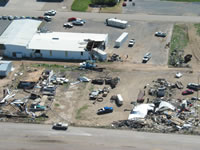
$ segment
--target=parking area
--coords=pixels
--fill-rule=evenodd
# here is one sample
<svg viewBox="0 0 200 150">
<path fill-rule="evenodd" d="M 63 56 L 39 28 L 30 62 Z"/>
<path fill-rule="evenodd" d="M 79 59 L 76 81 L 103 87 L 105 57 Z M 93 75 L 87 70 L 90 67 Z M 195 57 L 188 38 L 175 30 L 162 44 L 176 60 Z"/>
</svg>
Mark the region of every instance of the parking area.
<svg viewBox="0 0 200 150">
<path fill-rule="evenodd" d="M 147 14 L 151 14 L 156 15 L 154 14 L 167 15 L 175 15 L 179 16 L 186 15 L 192 15 L 196 16 L 200 15 L 199 9 L 200 5 L 200 3 L 195 3 L 177 2 L 164 1 L 156 0 L 133 0 L 130 2 L 129 0 L 125 0 L 127 1 L 125 2 L 127 6 L 125 7 L 123 7 L 123 13 L 136 13 Z M 135 6 L 132 5 L 132 2 L 136 2 L 135 3 Z"/>
<path fill-rule="evenodd" d="M 59 2 L 43 0 L 29 0 L 23 1 L 23 2 L 22 4 L 21 0 L 10 0 L 5 6 L 6 8 L 11 9 L 21 8 L 33 10 L 40 11 L 45 11 L 50 9 L 54 9 L 60 11 L 71 11 L 71 6 L 73 2 L 73 0 L 64 0 Z"/>
<path fill-rule="evenodd" d="M 127 56 L 128 54 L 128 61 L 135 63 L 141 63 L 143 57 L 147 52 L 151 52 L 152 54 L 152 58 L 148 63 L 152 64 L 161 65 L 165 65 L 167 64 L 168 56 L 168 51 L 165 47 L 166 44 L 170 41 L 172 28 L 173 28 L 173 24 L 168 23 L 150 22 L 140 22 L 142 21 L 129 22 L 128 28 L 124 29 L 115 28 L 115 27 L 106 26 L 104 22 L 102 20 L 102 22 L 94 20 L 90 20 L 83 18 L 82 19 L 86 20 L 86 23 L 82 26 L 75 26 L 72 28 L 64 28 L 63 25 L 66 21 L 67 23 L 67 18 L 64 18 L 57 20 L 56 16 L 55 18 L 53 18 L 52 22 L 46 23 L 44 27 L 48 29 L 49 31 L 64 32 L 72 32 L 95 33 L 104 33 L 104 34 L 108 33 L 109 37 L 108 44 L 106 51 L 109 55 L 115 53 L 121 56 L 122 58 Z M 128 32 L 128 38 L 123 44 L 120 48 L 114 48 L 114 46 L 116 39 L 124 32 Z M 162 31 L 167 33 L 167 37 L 165 38 L 155 37 L 154 34 L 157 31 Z M 128 43 L 130 39 L 134 39 L 133 38 L 137 41 L 133 47 L 128 47 Z"/>
</svg>

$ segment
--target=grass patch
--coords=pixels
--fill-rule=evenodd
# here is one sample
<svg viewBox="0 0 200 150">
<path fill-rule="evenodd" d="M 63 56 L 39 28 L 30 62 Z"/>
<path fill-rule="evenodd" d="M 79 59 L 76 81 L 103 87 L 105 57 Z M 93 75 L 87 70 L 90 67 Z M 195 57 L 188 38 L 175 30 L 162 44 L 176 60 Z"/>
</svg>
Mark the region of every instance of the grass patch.
<svg viewBox="0 0 200 150">
<path fill-rule="evenodd" d="M 71 10 L 76 11 L 80 11 L 84 12 L 87 11 L 89 3 L 90 4 L 91 4 L 91 0 L 74 0 L 74 1 L 71 7 Z"/>
<path fill-rule="evenodd" d="M 169 1 L 182 2 L 200 2 L 200 0 L 167 0 L 165 1 Z"/>
<path fill-rule="evenodd" d="M 100 13 L 121 13 L 122 11 L 122 6 L 123 0 L 120 1 L 120 2 L 113 7 L 107 7 L 101 8 Z"/>
<path fill-rule="evenodd" d="M 62 72 L 69 71 L 77 70 L 79 68 L 76 66 L 67 66 L 63 65 L 51 64 L 32 64 L 32 67 L 38 67 L 45 68 L 51 70 L 58 70 Z"/>
<path fill-rule="evenodd" d="M 177 65 L 178 60 L 179 62 L 183 60 L 182 55 L 183 55 L 182 52 L 187 45 L 189 40 L 188 35 L 188 27 L 185 25 L 174 25 L 174 27 L 171 40 L 169 57 L 169 62 L 168 60 L 169 65 L 171 65 L 175 66 L 176 63 Z"/>
<path fill-rule="evenodd" d="M 92 83 L 89 89 L 89 90 L 91 93 L 94 89 L 94 85 Z"/>
<path fill-rule="evenodd" d="M 82 119 L 82 114 L 81 113 L 86 110 L 87 110 L 89 106 L 87 105 L 85 105 L 80 108 L 78 110 L 76 114 L 76 119 Z"/>
<path fill-rule="evenodd" d="M 200 36 L 200 23 L 196 24 L 194 24 L 194 25 L 197 30 L 197 34 Z"/>
<path fill-rule="evenodd" d="M 60 106 L 60 104 L 56 103 L 55 102 L 55 106 L 58 107 Z"/>
</svg>

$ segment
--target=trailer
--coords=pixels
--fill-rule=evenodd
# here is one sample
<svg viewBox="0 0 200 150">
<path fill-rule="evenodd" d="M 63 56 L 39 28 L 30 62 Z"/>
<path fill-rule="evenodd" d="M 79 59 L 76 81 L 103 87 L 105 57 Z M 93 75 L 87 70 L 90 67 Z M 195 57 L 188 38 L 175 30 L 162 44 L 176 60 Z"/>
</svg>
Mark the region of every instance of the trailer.
<svg viewBox="0 0 200 150">
<path fill-rule="evenodd" d="M 109 26 L 116 27 L 124 29 L 127 27 L 128 23 L 128 21 L 126 21 L 114 18 L 109 18 L 107 19 L 106 20 L 106 25 Z"/>
<path fill-rule="evenodd" d="M 119 48 L 128 37 L 128 33 L 127 32 L 123 32 L 120 36 L 115 42 L 115 47 L 118 48 Z"/>
</svg>

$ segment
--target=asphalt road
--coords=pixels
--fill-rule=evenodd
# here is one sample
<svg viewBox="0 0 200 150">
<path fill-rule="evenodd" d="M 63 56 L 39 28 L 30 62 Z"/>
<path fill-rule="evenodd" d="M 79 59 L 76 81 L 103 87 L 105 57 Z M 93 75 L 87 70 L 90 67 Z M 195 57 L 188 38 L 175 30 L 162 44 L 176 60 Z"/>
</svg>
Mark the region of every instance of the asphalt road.
<svg viewBox="0 0 200 150">
<path fill-rule="evenodd" d="M 129 21 L 145 21 L 164 22 L 186 22 L 190 23 L 200 22 L 200 17 L 196 16 L 179 16 L 161 15 L 155 15 L 137 14 L 119 14 L 101 13 L 90 13 L 84 12 L 86 13 L 80 12 L 72 12 L 58 11 L 55 17 L 58 20 L 67 20 L 67 18 L 72 17 L 77 17 L 95 20 L 98 21 L 105 21 L 106 18 L 117 17 L 117 18 Z M 40 10 L 40 7 L 38 10 L 34 9 L 29 9 L 29 7 L 26 8 L 26 7 L 22 9 L 19 7 L 18 8 L 0 7 L 0 14 L 3 15 L 11 15 L 16 16 L 14 15 L 29 16 L 40 16 L 44 14 L 44 11 Z"/>
<path fill-rule="evenodd" d="M 184 2 L 176 2 L 161 0 L 132 0 L 135 2 L 135 6 L 132 6 L 132 2 L 129 2 L 129 0 L 127 0 L 127 6 L 125 7 L 123 7 L 123 13 L 130 13 L 128 14 L 134 13 L 153 14 L 167 15 L 184 16 L 184 15 L 189 16 L 187 15 L 192 16 L 192 15 L 196 16 L 200 15 L 199 6 L 200 8 L 200 3 L 196 3 L 188 2 L 190 3 Z"/>
<path fill-rule="evenodd" d="M 69 127 L 69 130 L 65 131 L 58 131 L 52 130 L 50 125 L 25 124 L 13 123 L 0 123 L 0 128 L 1 132 L 0 137 L 0 149 L 3 150 L 56 150 L 79 150 L 77 149 L 86 150 L 109 150 L 113 149 L 118 150 L 177 150 L 198 150 L 200 146 L 199 137 L 197 136 L 168 134 L 162 135 L 164 134 L 151 133 L 139 132 L 120 130 L 96 129 L 92 128 L 85 128 Z"/>
</svg>

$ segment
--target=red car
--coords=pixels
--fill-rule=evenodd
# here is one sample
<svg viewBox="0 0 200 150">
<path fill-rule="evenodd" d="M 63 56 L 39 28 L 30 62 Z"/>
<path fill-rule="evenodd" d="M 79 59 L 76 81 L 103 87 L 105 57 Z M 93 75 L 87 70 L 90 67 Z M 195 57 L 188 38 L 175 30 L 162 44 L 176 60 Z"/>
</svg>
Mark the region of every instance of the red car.
<svg viewBox="0 0 200 150">
<path fill-rule="evenodd" d="M 127 5 L 124 1 L 122 4 L 123 8 L 124 7 Z"/>
<path fill-rule="evenodd" d="M 75 17 L 70 17 L 72 18 L 68 18 L 68 22 L 76 21 L 78 19 Z"/>
<path fill-rule="evenodd" d="M 44 18 L 44 16 L 38 16 L 39 21 L 40 20 L 43 20 Z"/>
<path fill-rule="evenodd" d="M 195 91 L 188 89 L 184 91 L 183 90 L 182 95 L 189 95 L 195 93 L 193 92 Z"/>
</svg>

